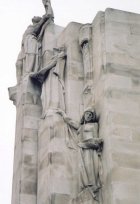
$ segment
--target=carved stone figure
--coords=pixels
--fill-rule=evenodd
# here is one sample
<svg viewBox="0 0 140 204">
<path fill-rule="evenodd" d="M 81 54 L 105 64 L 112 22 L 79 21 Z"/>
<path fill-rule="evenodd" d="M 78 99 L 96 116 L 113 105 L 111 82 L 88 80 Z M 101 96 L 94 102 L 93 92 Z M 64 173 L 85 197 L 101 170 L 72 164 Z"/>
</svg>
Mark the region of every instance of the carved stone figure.
<svg viewBox="0 0 140 204">
<path fill-rule="evenodd" d="M 87 108 L 87 107 L 91 107 L 93 104 L 93 95 L 92 91 L 93 83 L 93 76 L 92 55 L 92 49 L 91 45 L 92 35 L 91 25 L 89 24 L 85 24 L 85 25 L 81 27 L 80 32 L 79 38 L 79 42 L 81 49 L 83 58 L 84 76 L 83 100 L 85 111 L 81 121 L 81 126 L 79 130 L 79 143 L 81 158 L 81 179 L 80 177 L 81 185 L 81 189 L 83 189 L 83 191 L 87 190 L 90 194 L 92 202 L 90 203 L 99 203 L 99 189 L 101 188 L 100 177 L 99 178 L 100 171 L 101 159 L 100 155 L 102 148 L 102 141 L 103 140 L 99 139 L 98 132 L 98 123 L 95 110 L 91 108 Z"/>
<path fill-rule="evenodd" d="M 22 76 L 30 73 L 31 72 L 35 72 L 39 69 L 40 61 L 39 56 L 39 52 L 40 44 L 38 43 L 38 39 L 37 39 L 43 25 L 48 19 L 49 18 L 45 15 L 44 14 L 43 18 L 39 17 L 33 17 L 32 22 L 33 24 L 28 26 L 23 36 L 21 50 L 18 56 L 18 58 L 16 64 L 16 66 L 17 78 L 18 84 L 21 79 Z"/>
<path fill-rule="evenodd" d="M 27 74 L 34 71 L 37 71 L 39 65 L 38 60 L 38 49 L 39 49 L 38 47 L 37 36 L 34 31 L 35 31 L 36 25 L 40 22 L 41 18 L 37 18 L 35 17 L 32 19 L 33 25 L 30 25 L 25 32 L 23 36 L 22 47 L 23 51 L 25 55 L 24 59 L 23 60 L 23 74 Z"/>
<path fill-rule="evenodd" d="M 76 149 L 78 148 L 76 143 L 77 139 L 76 131 L 80 125 L 74 121 L 67 116 L 65 112 L 65 95 L 64 74 L 66 63 L 66 53 L 64 48 L 58 48 L 54 50 L 54 55 L 46 67 L 37 73 L 31 75 L 31 77 L 39 81 L 42 85 L 42 94 L 41 96 L 43 109 L 42 114 L 42 118 L 39 129 L 39 154 L 38 158 L 39 166 L 39 179 L 44 181 L 38 185 L 38 199 L 39 197 L 38 203 L 44 203 L 47 199 L 47 202 L 57 203 L 57 198 L 63 203 L 65 198 L 68 203 L 71 198 L 73 181 L 71 180 L 73 173 L 75 167 L 74 167 L 77 162 L 73 160 L 74 151 L 77 152 Z M 45 161 L 47 160 L 47 166 L 41 167 L 41 164 Z M 45 187 L 45 191 L 43 196 L 39 196 L 44 190 Z M 49 176 L 50 168 L 52 172 Z M 46 144 L 45 146 L 42 144 Z"/>
<path fill-rule="evenodd" d="M 81 167 L 80 174 L 80 181 L 81 191 L 83 191 L 88 190 L 91 195 L 91 199 L 93 199 L 93 203 L 98 203 L 99 199 L 99 189 L 101 188 L 100 177 L 100 169 L 101 161 L 100 154 L 102 150 L 103 146 L 103 140 L 99 138 L 98 133 L 98 123 L 96 115 L 95 110 L 91 108 L 90 108 L 85 111 L 81 121 L 81 126 L 79 130 L 78 129 L 79 135 L 79 141 L 78 145 L 80 148 L 80 163 L 81 161 L 80 169 Z"/>
<path fill-rule="evenodd" d="M 57 50 L 57 54 L 55 54 L 50 62 L 48 62 L 48 66 L 44 69 L 41 70 L 39 74 L 41 74 L 40 77 L 42 76 L 44 79 L 43 78 L 42 92 L 41 99 L 42 97 L 43 113 L 43 117 L 45 117 L 46 113 L 49 109 L 60 109 L 64 111 L 65 111 L 65 104 L 64 99 L 65 95 L 64 80 L 64 70 L 66 61 L 65 60 L 66 57 L 65 50 L 62 48 L 58 49 Z M 39 78 L 39 75 L 38 76 Z"/>
</svg>

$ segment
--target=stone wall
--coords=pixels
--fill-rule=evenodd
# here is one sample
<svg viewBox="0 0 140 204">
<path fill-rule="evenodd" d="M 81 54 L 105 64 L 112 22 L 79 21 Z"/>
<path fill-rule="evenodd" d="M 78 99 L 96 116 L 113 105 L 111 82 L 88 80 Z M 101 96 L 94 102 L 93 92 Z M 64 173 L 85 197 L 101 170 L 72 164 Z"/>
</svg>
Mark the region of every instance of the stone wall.
<svg viewBox="0 0 140 204">
<path fill-rule="evenodd" d="M 140 34 L 139 30 L 140 22 L 140 15 L 132 13 L 111 9 L 108 9 L 105 11 L 104 30 L 102 36 L 104 37 L 104 41 L 103 48 L 99 52 L 102 59 L 102 65 L 95 64 L 94 68 L 97 72 L 100 70 L 101 75 L 98 74 L 98 80 L 95 91 L 95 99 L 100 118 L 100 137 L 104 137 L 103 166 L 103 182 L 104 186 L 103 188 L 104 204 L 131 204 L 133 203 L 138 204 L 140 200 L 139 192 L 140 190 L 139 179 L 140 181 L 139 159 L 140 153 L 139 149 L 140 129 L 139 127 L 140 123 L 140 81 L 139 77 L 140 73 L 140 66 L 139 68 L 140 60 Z M 97 26 L 98 19 L 93 25 Z M 100 27 L 100 33 L 102 33 L 101 26 Z M 101 34 L 97 36 L 99 40 Z M 97 39 L 95 35 L 93 39 Z M 99 24 L 101 25 L 101 19 Z M 96 47 L 94 52 L 96 53 Z"/>
<path fill-rule="evenodd" d="M 17 111 L 16 131 L 15 144 L 14 168 L 13 183 L 12 204 L 18 204 L 18 203 L 22 204 L 26 203 L 27 204 L 36 204 L 37 194 L 37 160 L 38 130 L 39 118 L 41 117 L 42 109 L 40 98 L 40 92 L 39 87 L 32 82 L 30 78 L 25 77 L 21 84 L 17 85 L 15 92 L 16 96 L 15 103 Z M 11 96 L 11 89 L 9 89 L 10 94 Z"/>
</svg>

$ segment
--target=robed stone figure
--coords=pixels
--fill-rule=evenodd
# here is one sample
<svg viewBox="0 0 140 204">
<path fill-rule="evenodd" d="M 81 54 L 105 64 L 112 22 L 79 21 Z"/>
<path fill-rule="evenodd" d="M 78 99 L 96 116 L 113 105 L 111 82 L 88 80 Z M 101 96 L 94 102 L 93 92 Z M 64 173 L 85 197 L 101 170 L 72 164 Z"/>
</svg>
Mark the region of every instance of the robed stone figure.
<svg viewBox="0 0 140 204">
<path fill-rule="evenodd" d="M 78 124 L 71 119 L 66 115 L 65 98 L 65 88 L 64 81 L 66 62 L 66 52 L 64 48 L 54 48 L 54 54 L 52 58 L 45 68 L 36 73 L 31 76 L 39 81 L 42 85 L 42 92 L 41 96 L 42 102 L 42 115 L 40 124 L 39 128 L 38 163 L 38 203 L 43 204 L 48 204 L 52 203 L 54 204 L 63 203 L 67 204 L 73 198 L 78 194 L 78 179 L 77 166 L 78 162 L 77 145 L 77 136 L 76 132 L 78 128 Z"/>
</svg>

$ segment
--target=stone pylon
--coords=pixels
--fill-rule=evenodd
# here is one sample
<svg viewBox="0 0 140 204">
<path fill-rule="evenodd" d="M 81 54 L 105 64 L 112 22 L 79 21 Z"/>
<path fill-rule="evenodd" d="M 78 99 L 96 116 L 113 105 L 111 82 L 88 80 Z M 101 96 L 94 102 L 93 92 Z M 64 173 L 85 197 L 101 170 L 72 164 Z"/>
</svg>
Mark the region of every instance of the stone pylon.
<svg viewBox="0 0 140 204">
<path fill-rule="evenodd" d="M 140 198 L 139 193 L 140 189 L 139 181 L 140 177 L 139 159 L 140 153 L 139 147 L 140 137 L 140 69 L 139 65 L 140 61 L 140 15 L 108 8 L 103 12 L 98 12 L 92 23 L 82 24 L 73 22 L 68 24 L 67 28 L 62 28 L 54 23 L 54 16 L 47 5 L 51 5 L 49 0 L 43 1 L 46 13 L 42 18 L 35 18 L 32 25 L 28 27 L 23 38 L 22 43 L 21 51 L 16 64 L 17 74 L 17 86 L 9 88 L 9 96 L 16 106 L 17 113 L 15 150 L 12 204 L 133 204 L 140 204 Z"/>
</svg>

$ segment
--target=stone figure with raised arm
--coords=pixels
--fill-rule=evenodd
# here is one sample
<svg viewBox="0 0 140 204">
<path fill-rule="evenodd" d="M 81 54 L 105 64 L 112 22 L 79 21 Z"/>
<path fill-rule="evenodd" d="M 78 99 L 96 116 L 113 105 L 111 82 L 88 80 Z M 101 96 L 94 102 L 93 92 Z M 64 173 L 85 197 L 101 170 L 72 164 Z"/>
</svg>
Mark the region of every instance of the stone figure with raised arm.
<svg viewBox="0 0 140 204">
<path fill-rule="evenodd" d="M 22 77 L 23 76 L 30 73 L 31 72 L 35 72 L 39 69 L 40 63 L 39 53 L 40 45 L 38 42 L 38 37 L 40 33 L 41 29 L 43 25 L 48 19 L 48 18 L 45 14 L 42 18 L 37 16 L 35 16 L 32 18 L 32 22 L 33 24 L 28 26 L 23 36 L 21 48 L 21 50 L 18 56 L 18 58 L 16 64 L 17 82 L 19 83 Z"/>
<path fill-rule="evenodd" d="M 50 0 L 42 0 L 42 2 L 44 6 L 46 12 L 43 17 L 46 17 L 47 19 L 43 26 L 42 27 L 39 34 L 38 39 L 40 42 L 42 40 L 45 30 L 48 24 L 51 24 L 49 23 L 54 22 L 54 15 Z"/>
<path fill-rule="evenodd" d="M 39 17 L 35 17 L 32 19 L 32 23 L 34 24 L 28 26 L 26 30 L 23 35 L 21 46 L 21 50 L 18 56 L 16 63 L 17 83 L 18 82 L 19 83 L 23 75 L 25 75 L 27 73 L 31 72 L 36 64 L 35 60 L 36 58 L 36 54 L 38 54 L 38 45 L 36 37 L 33 33 L 34 31 L 35 25 L 42 19 Z"/>
<path fill-rule="evenodd" d="M 45 29 L 50 22 L 53 21 L 54 18 L 53 9 L 52 9 L 50 1 L 46 0 L 47 1 L 43 0 L 43 3 L 46 11 L 45 15 L 43 15 L 42 19 L 41 17 L 35 16 L 32 18 L 32 22 L 33 24 L 28 26 L 23 36 L 21 48 L 21 50 L 18 56 L 18 58 L 16 64 L 16 68 L 17 82 L 19 83 L 23 75 L 29 74 L 31 72 L 35 72 L 39 70 L 41 62 L 41 40 L 42 40 Z"/>
</svg>

